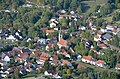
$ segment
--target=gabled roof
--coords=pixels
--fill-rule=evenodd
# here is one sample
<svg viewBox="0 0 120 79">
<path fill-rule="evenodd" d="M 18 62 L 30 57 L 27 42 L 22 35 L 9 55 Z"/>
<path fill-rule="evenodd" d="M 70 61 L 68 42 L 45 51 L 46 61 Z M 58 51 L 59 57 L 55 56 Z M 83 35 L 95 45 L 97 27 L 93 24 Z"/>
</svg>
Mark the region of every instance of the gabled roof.
<svg viewBox="0 0 120 79">
<path fill-rule="evenodd" d="M 46 33 L 53 33 L 55 31 L 53 30 L 46 30 Z"/>
<path fill-rule="evenodd" d="M 89 55 L 87 56 L 83 56 L 83 58 L 81 59 L 91 60 L 92 58 L 93 57 Z"/>
<path fill-rule="evenodd" d="M 45 57 L 40 56 L 40 60 L 42 60 L 47 61 L 48 59 L 49 58 Z"/>
<path fill-rule="evenodd" d="M 35 52 L 34 50 L 34 55 L 38 56 L 40 53 L 40 51 L 36 50 Z"/>
<path fill-rule="evenodd" d="M 29 57 L 28 56 L 28 53 L 20 53 L 20 57 L 25 58 Z"/>
<path fill-rule="evenodd" d="M 50 44 L 52 43 L 48 44 L 49 49 L 50 48 L 53 48 L 54 44 Z"/>
<path fill-rule="evenodd" d="M 70 65 L 70 62 L 66 61 L 68 60 L 63 60 L 62 63 L 64 65 Z"/>
<path fill-rule="evenodd" d="M 25 53 L 29 53 L 32 52 L 28 49 L 22 49 L 22 52 Z"/>
<path fill-rule="evenodd" d="M 109 34 L 106 34 L 102 36 L 106 39 L 109 39 L 113 37 Z"/>
<path fill-rule="evenodd" d="M 44 57 L 49 57 L 49 54 L 44 52 L 42 52 L 41 56 Z"/>
<path fill-rule="evenodd" d="M 97 63 L 98 64 L 104 64 L 106 63 L 102 60 L 98 60 Z"/>
<path fill-rule="evenodd" d="M 102 31 L 98 31 L 98 34 L 101 35 L 104 33 Z"/>
<path fill-rule="evenodd" d="M 100 37 L 96 35 L 93 37 L 97 39 Z"/>
<path fill-rule="evenodd" d="M 98 44 L 98 46 L 103 47 L 107 47 L 107 45 L 103 43 L 99 43 L 101 44 Z"/>
<path fill-rule="evenodd" d="M 61 38 L 59 42 L 58 43 L 64 46 L 67 46 L 67 40 L 65 40 Z"/>
<path fill-rule="evenodd" d="M 120 64 L 118 64 L 117 63 L 116 68 L 120 68 Z"/>
</svg>

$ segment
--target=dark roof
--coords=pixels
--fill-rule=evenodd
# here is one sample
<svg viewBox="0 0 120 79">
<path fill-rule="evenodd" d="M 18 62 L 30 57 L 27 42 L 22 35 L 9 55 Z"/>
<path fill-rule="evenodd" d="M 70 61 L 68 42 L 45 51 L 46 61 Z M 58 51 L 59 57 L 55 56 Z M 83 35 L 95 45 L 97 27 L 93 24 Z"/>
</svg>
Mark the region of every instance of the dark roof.
<svg viewBox="0 0 120 79">
<path fill-rule="evenodd" d="M 104 37 L 102 38 L 109 39 L 112 37 L 110 34 L 106 34 L 102 36 Z"/>
<path fill-rule="evenodd" d="M 22 52 L 25 53 L 29 53 L 32 52 L 28 49 L 23 49 Z"/>
<path fill-rule="evenodd" d="M 0 44 L 0 48 L 4 47 L 5 45 L 1 43 Z"/>
</svg>

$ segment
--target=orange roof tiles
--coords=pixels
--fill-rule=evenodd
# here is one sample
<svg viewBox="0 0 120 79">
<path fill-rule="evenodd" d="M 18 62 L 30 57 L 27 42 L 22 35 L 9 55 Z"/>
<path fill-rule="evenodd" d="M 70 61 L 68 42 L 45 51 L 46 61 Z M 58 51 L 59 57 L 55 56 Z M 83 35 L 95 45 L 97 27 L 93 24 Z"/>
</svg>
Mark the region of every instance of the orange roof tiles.
<svg viewBox="0 0 120 79">
<path fill-rule="evenodd" d="M 34 52 L 35 55 L 39 55 L 40 53 L 41 52 L 37 50 L 35 51 Z"/>
<path fill-rule="evenodd" d="M 92 59 L 92 56 L 88 55 L 89 56 L 83 56 L 83 59 L 90 60 Z"/>
<path fill-rule="evenodd" d="M 93 37 L 97 39 L 100 37 L 96 35 Z"/>
<path fill-rule="evenodd" d="M 99 60 L 98 59 L 97 64 L 103 64 L 106 63 L 102 60 Z"/>
<path fill-rule="evenodd" d="M 71 63 L 66 60 L 63 60 L 62 63 L 64 65 L 69 65 Z"/>
<path fill-rule="evenodd" d="M 98 43 L 98 46 L 103 47 L 107 47 L 104 43 L 100 43 L 99 45 Z"/>
<path fill-rule="evenodd" d="M 40 60 L 42 60 L 47 61 L 48 59 L 49 58 L 45 57 L 40 56 Z"/>
<path fill-rule="evenodd" d="M 67 40 L 65 40 L 61 38 L 59 42 L 58 43 L 66 47 L 67 45 Z"/>
<path fill-rule="evenodd" d="M 104 33 L 102 31 L 98 31 L 98 34 L 101 35 Z"/>
<path fill-rule="evenodd" d="M 48 44 L 49 49 L 50 48 L 53 48 L 54 44 Z"/>
<path fill-rule="evenodd" d="M 53 33 L 55 31 L 53 30 L 46 30 L 46 33 Z"/>
<path fill-rule="evenodd" d="M 44 57 L 48 57 L 50 55 L 48 53 L 42 52 L 42 55 L 40 56 Z"/>
</svg>

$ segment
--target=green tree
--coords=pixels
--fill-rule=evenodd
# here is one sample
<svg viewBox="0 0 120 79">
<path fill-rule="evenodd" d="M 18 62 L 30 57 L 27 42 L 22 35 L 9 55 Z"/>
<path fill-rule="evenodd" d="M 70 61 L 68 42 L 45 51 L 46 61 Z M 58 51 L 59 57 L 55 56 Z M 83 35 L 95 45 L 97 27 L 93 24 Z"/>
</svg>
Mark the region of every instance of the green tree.
<svg viewBox="0 0 120 79">
<path fill-rule="evenodd" d="M 47 61 L 45 61 L 44 65 L 44 69 L 45 71 L 49 70 L 50 66 L 50 63 Z"/>
<path fill-rule="evenodd" d="M 77 11 L 79 14 L 82 13 L 82 9 L 80 5 L 77 9 Z"/>
</svg>

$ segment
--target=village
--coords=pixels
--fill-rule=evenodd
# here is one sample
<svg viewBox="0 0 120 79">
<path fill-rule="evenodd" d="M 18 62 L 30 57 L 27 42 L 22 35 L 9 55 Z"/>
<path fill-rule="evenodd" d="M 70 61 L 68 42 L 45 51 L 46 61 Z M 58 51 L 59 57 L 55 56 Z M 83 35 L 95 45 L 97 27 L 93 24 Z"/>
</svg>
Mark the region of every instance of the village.
<svg viewBox="0 0 120 79">
<path fill-rule="evenodd" d="M 72 21 L 76 24 L 77 20 L 82 18 L 85 16 L 77 14 L 77 12 L 73 11 L 70 12 L 70 14 L 66 15 L 66 11 L 64 10 L 62 10 L 59 12 L 56 13 L 60 16 L 58 18 L 56 17 L 51 18 L 51 19 L 49 22 L 49 28 L 41 28 L 40 30 L 45 32 L 45 35 L 50 37 L 48 39 L 44 38 L 34 37 L 34 39 L 30 38 L 26 38 L 28 37 L 22 35 L 20 30 L 16 30 L 11 32 L 10 29 L 3 28 L 0 32 L 0 38 L 1 40 L 5 40 L 12 44 L 17 41 L 22 40 L 24 40 L 24 42 L 28 42 L 32 40 L 41 48 L 37 49 L 32 49 L 28 47 L 16 46 L 12 46 L 10 50 L 6 51 L 3 51 L 0 56 L 0 61 L 1 69 L 0 74 L 1 72 L 1 77 L 5 78 L 6 77 L 10 77 L 12 73 L 16 70 L 16 71 L 19 70 L 19 72 L 18 72 L 20 76 L 24 76 L 28 74 L 33 73 L 37 74 L 42 73 L 44 77 L 45 76 L 51 76 L 56 79 L 57 78 L 62 78 L 62 73 L 56 72 L 59 70 L 59 66 L 65 69 L 67 65 L 67 69 L 72 70 L 74 70 L 75 68 L 73 61 L 76 61 L 77 65 L 76 69 L 80 68 L 80 69 L 85 68 L 83 64 L 82 66 L 79 62 L 78 64 L 77 61 L 82 63 L 89 64 L 92 66 L 100 67 L 101 68 L 105 69 L 109 69 L 109 65 L 107 64 L 105 60 L 102 60 L 98 58 L 95 58 L 90 55 L 82 55 L 76 51 L 73 47 L 72 43 L 69 41 L 72 39 L 76 39 L 76 37 L 78 37 L 82 35 L 82 33 L 87 31 L 91 34 L 93 38 L 90 38 L 94 40 L 92 40 L 82 37 L 81 38 L 79 41 L 81 41 L 84 45 L 85 50 L 89 49 L 89 51 L 93 51 L 93 54 L 100 55 L 105 55 L 106 53 L 100 50 L 105 49 L 117 50 L 118 52 L 119 53 L 120 53 L 120 49 L 116 47 L 111 47 L 111 45 L 107 42 L 114 40 L 113 34 L 114 35 L 119 35 L 120 33 L 120 27 L 111 25 L 109 24 L 105 26 L 99 28 L 99 31 L 98 29 L 94 24 L 94 23 L 91 18 L 86 19 L 86 23 L 88 23 L 88 27 L 81 25 L 80 25 L 76 27 L 73 27 L 79 29 L 75 32 L 71 32 L 68 36 L 69 37 L 68 39 L 64 39 L 63 36 L 63 34 L 67 34 L 68 30 L 68 29 L 65 28 L 65 29 L 60 26 L 61 19 L 65 19 L 64 18 Z M 120 63 L 117 63 L 114 69 L 115 70 L 120 70 Z M 99 47 L 99 50 L 96 50 L 95 51 L 95 47 L 92 41 L 96 42 L 97 47 Z M 7 43 L 6 45 L 1 43 L 0 46 L 1 49 L 7 46 Z M 68 27 L 71 26 L 72 22 L 69 22 Z M 57 32 L 59 34 L 57 35 L 52 35 Z M 55 69 L 58 68 L 58 70 Z"/>
</svg>

